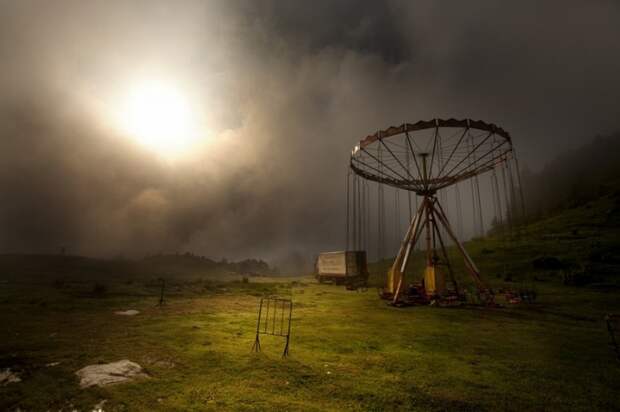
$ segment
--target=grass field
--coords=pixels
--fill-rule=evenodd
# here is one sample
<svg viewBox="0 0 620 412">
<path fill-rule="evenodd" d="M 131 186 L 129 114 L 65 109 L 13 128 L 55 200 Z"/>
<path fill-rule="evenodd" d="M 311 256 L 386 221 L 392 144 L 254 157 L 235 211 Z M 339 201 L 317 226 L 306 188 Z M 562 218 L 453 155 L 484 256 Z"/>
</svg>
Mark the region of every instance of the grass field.
<svg viewBox="0 0 620 412">
<path fill-rule="evenodd" d="M 617 286 L 617 198 L 608 197 L 521 228 L 509 242 L 493 237 L 468 243 L 468 248 L 494 286 L 535 287 L 538 293 L 537 303 L 485 308 L 470 305 L 452 308 L 421 307 L 395 308 L 378 299 L 375 289 L 356 293 L 337 286 L 319 285 L 310 277 L 251 278 L 249 283 L 202 279 L 169 282 L 167 304 L 157 308 L 158 284 L 148 279 L 105 278 L 105 290 L 93 293 L 94 279 L 83 276 L 58 282 L 42 274 L 23 278 L 7 275 L 0 285 L 0 369 L 9 367 L 21 374 L 22 381 L 0 387 L 0 410 L 20 411 L 74 410 L 88 411 L 104 399 L 104 411 L 143 410 L 180 411 L 225 410 L 529 410 L 620 410 L 620 364 L 611 350 L 603 316 L 609 312 L 620 312 L 620 290 Z M 269 293 L 294 299 L 290 356 L 282 359 L 283 338 L 262 338 L 262 353 L 252 353 L 259 297 Z M 103 388 L 80 389 L 75 371 L 89 364 L 111 362 L 127 358 L 142 365 L 151 377 Z M 558 257 L 563 269 L 534 268 L 531 261 L 542 255 Z M 588 275 L 588 284 L 580 287 L 562 284 L 567 272 Z M 136 309 L 142 312 L 134 317 L 117 316 L 115 310 Z"/>
</svg>

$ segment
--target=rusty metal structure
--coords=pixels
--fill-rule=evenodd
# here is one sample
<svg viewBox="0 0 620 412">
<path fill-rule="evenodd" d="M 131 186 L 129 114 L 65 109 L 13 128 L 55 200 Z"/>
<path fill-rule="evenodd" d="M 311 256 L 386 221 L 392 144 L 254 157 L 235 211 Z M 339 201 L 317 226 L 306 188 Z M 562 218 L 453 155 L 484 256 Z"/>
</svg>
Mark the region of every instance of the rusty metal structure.
<svg viewBox="0 0 620 412">
<path fill-rule="evenodd" d="M 444 268 L 448 273 L 454 292 L 458 294 L 458 287 L 446 249 L 448 241 L 452 242 L 462 257 L 467 270 L 479 291 L 492 299 L 492 291 L 482 277 L 478 268 L 463 246 L 457 232 L 452 226 L 445 210 L 447 188 L 453 188 L 458 197 L 455 203 L 457 215 L 462 214 L 459 188 L 459 183 L 469 181 L 473 202 L 472 210 L 480 235 L 484 234 L 483 215 L 479 176 L 492 171 L 491 187 L 495 214 L 509 218 L 515 211 L 516 190 L 522 189 L 510 134 L 494 124 L 468 119 L 432 119 L 385 129 L 363 138 L 353 149 L 350 158 L 350 173 L 353 177 L 353 198 L 349 194 L 350 183 L 347 177 L 347 215 L 352 202 L 352 220 L 347 216 L 347 249 L 350 242 L 356 250 L 367 247 L 370 223 L 368 217 L 368 182 L 377 182 L 379 257 L 387 231 L 383 219 L 386 186 L 395 189 L 395 215 L 401 213 L 399 191 L 406 191 L 410 211 L 409 224 L 397 254 L 386 277 L 383 297 L 395 303 L 401 302 L 406 291 L 405 273 L 416 245 L 423 242 L 425 262 L 423 286 L 428 297 L 445 295 L 447 290 Z M 412 194 L 416 196 L 417 207 L 412 211 Z M 499 199 L 502 193 L 499 182 L 503 182 L 504 199 Z M 393 232 L 398 235 L 398 222 Z"/>
<path fill-rule="evenodd" d="M 255 341 L 252 348 L 256 353 L 261 351 L 260 335 L 268 335 L 282 337 L 286 339 L 285 345 L 282 356 L 286 357 L 289 353 L 292 312 L 293 304 L 291 299 L 280 298 L 278 297 L 271 296 L 261 298 L 258 311 Z"/>
</svg>

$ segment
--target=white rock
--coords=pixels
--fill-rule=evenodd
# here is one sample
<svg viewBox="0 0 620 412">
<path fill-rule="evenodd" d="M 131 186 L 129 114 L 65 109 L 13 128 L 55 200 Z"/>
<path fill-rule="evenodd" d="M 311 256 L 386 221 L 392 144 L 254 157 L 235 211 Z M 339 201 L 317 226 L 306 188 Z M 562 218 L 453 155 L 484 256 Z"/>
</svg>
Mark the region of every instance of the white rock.
<svg viewBox="0 0 620 412">
<path fill-rule="evenodd" d="M 12 383 L 16 383 L 21 381 L 21 379 L 17 374 L 13 372 L 8 368 L 7 369 L 1 370 L 0 373 L 0 386 L 4 386 L 9 384 Z"/>
<path fill-rule="evenodd" d="M 92 412 L 104 412 L 104 410 L 103 408 L 107 400 L 104 399 L 95 405 L 94 406 L 92 410 Z"/>
<path fill-rule="evenodd" d="M 121 311 L 116 311 L 115 314 L 118 315 L 129 316 L 133 316 L 139 314 L 140 312 L 136 310 L 130 309 L 131 310 Z"/>
<path fill-rule="evenodd" d="M 140 365 L 134 362 L 127 360 L 123 360 L 112 363 L 92 365 L 87 366 L 77 371 L 76 374 L 80 379 L 80 386 L 84 388 L 92 386 L 103 386 L 111 384 L 119 383 L 130 380 L 134 378 L 147 376 Z"/>
</svg>

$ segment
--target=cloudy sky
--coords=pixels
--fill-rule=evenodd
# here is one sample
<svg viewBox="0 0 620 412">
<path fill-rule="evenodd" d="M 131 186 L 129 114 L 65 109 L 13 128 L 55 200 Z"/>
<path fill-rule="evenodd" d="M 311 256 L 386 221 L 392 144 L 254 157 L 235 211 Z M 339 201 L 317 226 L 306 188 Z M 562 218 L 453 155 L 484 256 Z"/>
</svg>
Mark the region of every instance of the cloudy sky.
<svg viewBox="0 0 620 412">
<path fill-rule="evenodd" d="M 344 185 L 350 149 L 364 136 L 392 125 L 439 117 L 473 118 L 495 123 L 510 131 L 522 162 L 535 171 L 561 151 L 579 146 L 596 135 L 620 130 L 620 5 L 614 1 L 444 1 L 84 1 L 0 0 L 0 252 L 56 252 L 64 245 L 71 253 L 104 256 L 187 251 L 215 257 L 258 257 L 276 259 L 296 251 L 306 255 L 344 247 Z M 191 143 L 177 137 L 154 144 L 121 120 L 132 110 L 132 92 L 156 85 L 153 101 L 162 96 L 187 107 L 183 119 L 191 118 Z M 156 112 L 149 133 L 164 133 L 166 126 Z"/>
</svg>

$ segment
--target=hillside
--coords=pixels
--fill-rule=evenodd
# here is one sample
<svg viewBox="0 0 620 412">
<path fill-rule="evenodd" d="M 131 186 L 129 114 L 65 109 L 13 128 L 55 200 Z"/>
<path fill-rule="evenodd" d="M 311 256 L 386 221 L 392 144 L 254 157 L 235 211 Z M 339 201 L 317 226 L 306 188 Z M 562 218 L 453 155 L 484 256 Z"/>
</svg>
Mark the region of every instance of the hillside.
<svg viewBox="0 0 620 412">
<path fill-rule="evenodd" d="M 534 173 L 525 168 L 522 173 L 522 177 L 527 211 L 529 216 L 539 219 L 571 207 L 579 206 L 618 191 L 620 187 L 620 166 L 617 156 L 620 151 L 620 132 L 606 136 L 597 136 L 588 143 L 573 150 L 560 152 L 557 157 L 547 163 L 543 169 Z"/>
<path fill-rule="evenodd" d="M 465 242 L 465 246 L 487 280 L 494 286 L 531 286 L 548 282 L 570 286 L 607 287 L 620 287 L 620 185 L 607 184 L 606 194 L 585 202 L 574 202 L 562 208 L 558 207 L 544 217 L 510 228 L 497 228 L 492 235 Z M 370 265 L 372 285 L 379 286 L 383 284 L 383 276 L 393 259 L 388 259 Z M 408 270 L 409 279 L 417 279 L 422 269 L 423 254 L 417 251 Z M 457 273 L 463 274 L 465 269 L 453 246 L 449 247 L 449 254 Z M 467 277 L 459 276 L 460 281 L 468 283 Z"/>
<path fill-rule="evenodd" d="M 180 280 L 212 279 L 227 280 L 237 279 L 242 276 L 257 276 L 272 275 L 276 272 L 265 261 L 254 259 L 247 259 L 239 261 L 215 261 L 206 257 L 186 253 L 184 254 L 160 254 L 148 256 L 142 259 L 100 259 L 81 256 L 57 255 L 7 254 L 0 255 L 0 280 L 19 282 L 50 283 L 54 281 L 125 281 L 164 278 Z"/>
</svg>

